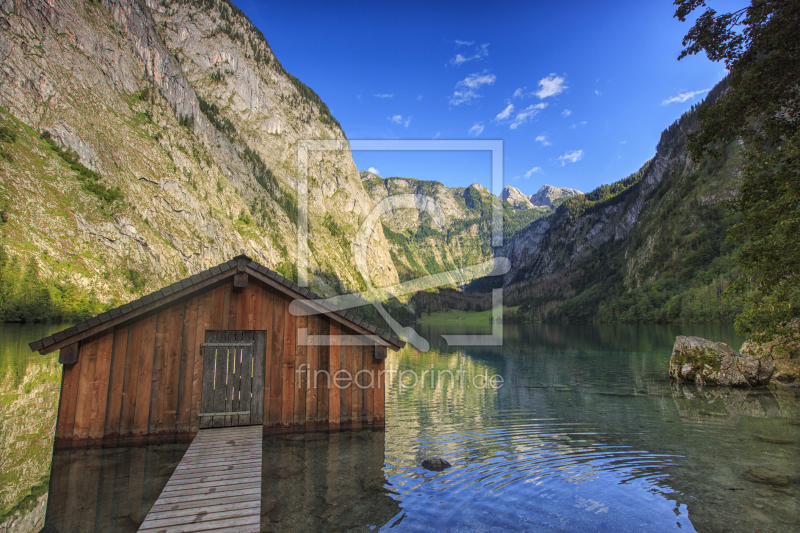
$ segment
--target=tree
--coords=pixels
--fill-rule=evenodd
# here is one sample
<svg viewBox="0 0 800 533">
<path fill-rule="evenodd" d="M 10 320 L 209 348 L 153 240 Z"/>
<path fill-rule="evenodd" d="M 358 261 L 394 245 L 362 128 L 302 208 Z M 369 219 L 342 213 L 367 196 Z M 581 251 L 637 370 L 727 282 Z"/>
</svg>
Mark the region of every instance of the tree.
<svg viewBox="0 0 800 533">
<path fill-rule="evenodd" d="M 740 141 L 743 145 L 744 162 L 741 188 L 731 207 L 742 214 L 742 220 L 729 229 L 729 236 L 739 245 L 736 258 L 745 276 L 732 285 L 731 292 L 745 296 L 747 305 L 736 321 L 737 330 L 752 340 L 762 342 L 790 332 L 786 323 L 800 315 L 800 3 L 795 0 L 752 0 L 749 6 L 732 13 L 719 14 L 702 0 L 676 0 L 676 18 L 683 22 L 696 9 L 705 8 L 683 40 L 684 49 L 678 59 L 704 52 L 711 61 L 723 61 L 729 72 L 729 89 L 711 105 L 701 107 L 699 112 L 700 128 L 690 136 L 690 152 L 697 161 L 707 152 L 714 154 L 731 141 Z"/>
</svg>

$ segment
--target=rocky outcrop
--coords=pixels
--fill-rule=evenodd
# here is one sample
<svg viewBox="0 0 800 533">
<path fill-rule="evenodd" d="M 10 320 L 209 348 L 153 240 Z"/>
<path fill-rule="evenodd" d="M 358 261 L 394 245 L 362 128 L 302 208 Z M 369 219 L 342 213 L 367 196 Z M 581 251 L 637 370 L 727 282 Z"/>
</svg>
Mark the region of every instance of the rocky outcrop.
<svg viewBox="0 0 800 533">
<path fill-rule="evenodd" d="M 552 207 L 554 201 L 561 198 L 579 195 L 584 193 L 578 190 L 569 188 L 559 188 L 544 184 L 537 193 L 528 197 L 530 204 L 534 207 Z"/>
<path fill-rule="evenodd" d="M 794 331 L 790 336 L 778 338 L 768 343 L 759 344 L 748 340 L 743 343 L 740 352 L 773 362 L 775 366 L 775 372 L 772 379 L 782 384 L 789 385 L 800 385 L 800 319 L 795 319 L 788 326 Z"/>
<path fill-rule="evenodd" d="M 147 292 L 242 253 L 290 276 L 297 259 L 299 176 L 308 175 L 309 276 L 311 287 L 323 294 L 353 290 L 362 283 L 350 245 L 361 223 L 374 207 L 365 191 L 349 150 L 309 152 L 307 162 L 300 159 L 298 145 L 308 139 L 344 140 L 344 133 L 315 93 L 284 71 L 259 29 L 227 1 L 199 2 L 115 0 L 88 2 L 73 0 L 0 0 L 0 124 L 17 132 L 17 143 L 3 147 L 13 153 L 14 162 L 0 161 L 0 199 L 9 206 L 3 230 L 5 251 L 24 265 L 34 255 L 44 276 L 65 278 L 107 300 L 129 300 L 133 295 L 125 274 L 136 270 L 145 280 Z M 120 188 L 125 198 L 108 207 L 82 187 L 76 176 L 36 134 L 45 129 L 59 146 L 77 152 L 80 162 L 101 175 L 103 186 Z M 377 231 L 364 252 L 374 285 L 398 283 L 385 235 Z"/>
<path fill-rule="evenodd" d="M 500 196 L 502 200 L 506 201 L 516 209 L 529 209 L 534 207 L 528 196 L 524 195 L 519 189 L 511 186 L 505 186 L 502 191 Z"/>
<path fill-rule="evenodd" d="M 671 378 L 684 381 L 693 381 L 699 385 L 716 385 L 738 387 L 764 386 L 768 384 L 776 366 L 772 361 L 738 353 L 723 343 L 715 343 L 699 337 L 677 336 L 670 362 L 669 374 Z"/>
</svg>

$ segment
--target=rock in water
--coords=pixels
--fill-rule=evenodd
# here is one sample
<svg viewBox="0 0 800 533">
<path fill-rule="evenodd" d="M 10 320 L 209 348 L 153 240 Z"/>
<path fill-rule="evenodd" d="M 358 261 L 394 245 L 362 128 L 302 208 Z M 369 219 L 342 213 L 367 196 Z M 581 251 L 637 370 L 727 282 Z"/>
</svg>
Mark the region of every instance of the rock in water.
<svg viewBox="0 0 800 533">
<path fill-rule="evenodd" d="M 434 456 L 424 459 L 422 462 L 422 466 L 428 470 L 439 471 L 443 470 L 451 466 L 451 464 L 439 456 Z"/>
<path fill-rule="evenodd" d="M 723 343 L 715 343 L 699 337 L 677 336 L 670 362 L 670 377 L 677 380 L 694 381 L 699 385 L 708 384 L 739 387 L 764 386 L 768 384 L 775 368 L 773 361 L 740 354 Z"/>
<path fill-rule="evenodd" d="M 790 477 L 783 473 L 773 469 L 759 467 L 749 469 L 742 475 L 746 480 L 758 483 L 779 486 L 785 486 L 790 485 L 792 481 Z"/>
<path fill-rule="evenodd" d="M 788 336 L 779 336 L 771 342 L 760 344 L 750 341 L 745 341 L 740 349 L 740 353 L 754 356 L 774 362 L 775 368 L 774 380 L 787 385 L 800 384 L 800 319 L 795 319 L 788 324 L 792 333 Z"/>
</svg>

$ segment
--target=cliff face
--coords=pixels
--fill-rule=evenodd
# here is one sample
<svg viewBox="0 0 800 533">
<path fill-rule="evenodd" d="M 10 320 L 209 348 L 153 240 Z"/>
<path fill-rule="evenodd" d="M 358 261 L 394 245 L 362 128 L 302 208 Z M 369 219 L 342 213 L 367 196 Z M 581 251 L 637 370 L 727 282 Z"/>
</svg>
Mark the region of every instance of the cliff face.
<svg viewBox="0 0 800 533">
<path fill-rule="evenodd" d="M 131 298 L 126 275 L 133 269 L 145 279 L 149 291 L 242 252 L 290 276 L 296 259 L 298 177 L 306 171 L 298 159 L 298 143 L 304 139 L 345 139 L 340 127 L 318 96 L 283 69 L 261 34 L 239 10 L 224 1 L 171 2 L 107 0 L 99 4 L 68 0 L 39 1 L 1 0 L 0 9 L 0 52 L 3 56 L 0 85 L 0 121 L 17 134 L 17 141 L 6 147 L 13 161 L 0 161 L 3 181 L 0 193 L 5 207 L 4 244 L 9 254 L 24 261 L 35 255 L 44 274 L 69 279 L 84 287 L 92 287 L 105 298 Z M 358 288 L 362 282 L 355 268 L 350 244 L 371 206 L 349 152 L 310 152 L 308 163 L 310 253 L 312 285 L 324 293 Z M 87 189 L 71 167 L 37 135 L 47 130 L 58 146 L 74 151 L 82 164 L 100 175 L 103 187 L 120 189 L 124 200 L 107 203 Z M 397 282 L 386 239 L 378 231 L 366 250 L 375 285 Z"/>
<path fill-rule="evenodd" d="M 588 194 L 565 198 L 552 216 L 538 220 L 512 237 L 498 254 L 510 258 L 512 267 L 502 282 L 509 288 L 512 303 L 529 303 L 535 316 L 542 318 L 563 305 L 568 320 L 585 320 L 597 318 L 598 309 L 615 298 L 619 299 L 606 310 L 602 320 L 645 321 L 690 321 L 699 317 L 690 314 L 699 308 L 703 313 L 701 320 L 730 321 L 735 309 L 727 307 L 719 299 L 735 268 L 731 258 L 733 244 L 725 239 L 727 229 L 733 221 L 725 212 L 724 202 L 737 194 L 740 180 L 739 146 L 735 143 L 727 147 L 719 158 L 706 157 L 700 162 L 691 161 L 688 150 L 688 135 L 698 127 L 697 110 L 693 108 L 663 132 L 654 157 L 636 173 L 616 183 L 602 186 Z M 727 86 L 724 80 L 709 95 L 703 105 L 713 102 Z M 649 285 L 655 287 L 651 293 L 627 297 L 629 291 L 646 290 Z M 647 301 L 642 309 L 633 309 L 642 299 Z"/>
<path fill-rule="evenodd" d="M 392 197 L 414 196 L 414 209 L 393 207 L 382 219 L 382 229 L 390 244 L 391 257 L 400 274 L 400 279 L 404 281 L 482 263 L 492 257 L 490 215 L 493 195 L 485 188 L 477 184 L 467 187 L 449 188 L 438 182 L 401 178 L 383 179 L 366 172 L 362 172 L 363 183 L 373 204 L 389 202 Z M 448 281 L 459 286 L 465 280 L 450 276 Z"/>
<path fill-rule="evenodd" d="M 644 200 L 648 193 L 661 182 L 667 172 L 672 173 L 682 172 L 690 162 L 685 147 L 685 131 L 677 142 L 659 143 L 655 158 L 643 168 L 644 175 L 638 183 L 605 205 L 601 205 L 591 211 L 576 216 L 566 204 L 559 208 L 553 216 L 537 221 L 526 231 L 522 232 L 509 242 L 505 250 L 512 264 L 512 271 L 506 275 L 506 284 L 539 279 L 574 267 L 599 249 L 611 243 L 624 241 L 630 234 L 636 223 L 645 204 Z"/>
</svg>

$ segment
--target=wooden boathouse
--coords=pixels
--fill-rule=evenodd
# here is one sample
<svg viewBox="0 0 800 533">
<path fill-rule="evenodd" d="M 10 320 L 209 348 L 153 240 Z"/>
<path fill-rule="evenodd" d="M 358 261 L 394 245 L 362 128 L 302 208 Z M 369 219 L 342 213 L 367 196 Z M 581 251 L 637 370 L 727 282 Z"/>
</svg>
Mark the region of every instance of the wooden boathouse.
<svg viewBox="0 0 800 533">
<path fill-rule="evenodd" d="M 45 354 L 58 350 L 63 372 L 55 438 L 56 448 L 102 444 L 106 446 L 190 439 L 202 428 L 262 425 L 264 433 L 336 430 L 347 428 L 381 428 L 384 424 L 384 360 L 388 349 L 399 350 L 406 343 L 350 313 L 337 309 L 319 296 L 242 255 L 29 345 L 32 350 Z M 295 300 L 310 308 L 314 314 L 291 314 L 289 305 Z"/>
</svg>

